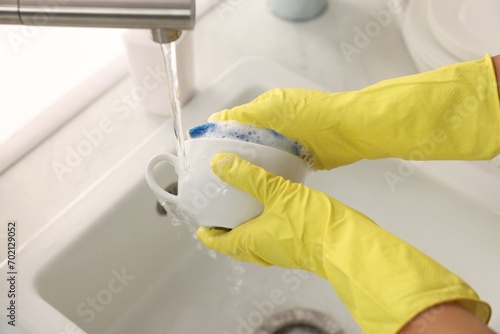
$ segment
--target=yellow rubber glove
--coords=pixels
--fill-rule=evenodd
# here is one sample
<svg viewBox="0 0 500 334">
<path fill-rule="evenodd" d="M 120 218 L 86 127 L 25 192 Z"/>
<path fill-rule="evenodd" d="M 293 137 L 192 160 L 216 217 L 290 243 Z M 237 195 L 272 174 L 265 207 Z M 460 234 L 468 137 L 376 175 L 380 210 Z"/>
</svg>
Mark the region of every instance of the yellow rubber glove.
<svg viewBox="0 0 500 334">
<path fill-rule="evenodd" d="M 264 212 L 258 217 L 228 232 L 216 229 L 200 228 L 197 233 L 199 239 L 208 247 L 238 260 L 265 265 L 275 265 L 287 268 L 299 268 L 313 272 L 329 281 L 365 333 L 370 334 L 386 334 L 397 333 L 407 322 L 429 307 L 449 301 L 458 301 L 486 324 L 491 314 L 489 305 L 481 301 L 477 295 L 464 281 L 418 250 L 382 229 L 363 214 L 346 206 L 323 193 L 278 177 L 238 157 L 228 154 L 218 154 L 212 160 L 212 169 L 222 180 L 254 196 L 265 205 Z"/>
<path fill-rule="evenodd" d="M 412 160 L 476 160 L 491 159 L 500 153 L 500 106 L 495 73 L 491 58 L 488 54 L 481 60 L 450 65 L 434 71 L 383 81 L 360 91 L 333 93 L 302 89 L 275 89 L 265 93 L 250 103 L 214 114 L 208 121 L 232 120 L 272 129 L 301 143 L 313 152 L 316 159 L 313 164 L 314 169 L 329 169 L 355 162 L 363 158 L 372 159 L 391 157 Z"/>
</svg>

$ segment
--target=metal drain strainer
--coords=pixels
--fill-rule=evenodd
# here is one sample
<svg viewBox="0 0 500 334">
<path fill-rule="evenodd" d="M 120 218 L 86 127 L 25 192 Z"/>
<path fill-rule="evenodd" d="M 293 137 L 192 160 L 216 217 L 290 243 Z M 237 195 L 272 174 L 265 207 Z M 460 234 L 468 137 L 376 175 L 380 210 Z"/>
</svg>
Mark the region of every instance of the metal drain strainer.
<svg viewBox="0 0 500 334">
<path fill-rule="evenodd" d="M 253 334 L 341 334 L 343 333 L 337 322 L 332 318 L 325 314 L 314 310 L 299 308 L 295 308 L 279 313 L 277 313 L 265 320 L 261 327 L 256 330 Z"/>
</svg>

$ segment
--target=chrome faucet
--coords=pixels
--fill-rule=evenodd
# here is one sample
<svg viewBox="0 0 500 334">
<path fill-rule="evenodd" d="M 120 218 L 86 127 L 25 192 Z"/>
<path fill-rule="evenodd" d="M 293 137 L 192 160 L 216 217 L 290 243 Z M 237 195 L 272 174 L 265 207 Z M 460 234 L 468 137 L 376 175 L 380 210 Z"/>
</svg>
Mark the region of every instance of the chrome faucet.
<svg viewBox="0 0 500 334">
<path fill-rule="evenodd" d="M 152 38 L 156 43 L 170 43 L 179 38 L 182 30 L 193 30 L 195 22 L 195 0 L 0 0 L 0 24 L 48 26 L 83 27 L 150 29 Z"/>
</svg>

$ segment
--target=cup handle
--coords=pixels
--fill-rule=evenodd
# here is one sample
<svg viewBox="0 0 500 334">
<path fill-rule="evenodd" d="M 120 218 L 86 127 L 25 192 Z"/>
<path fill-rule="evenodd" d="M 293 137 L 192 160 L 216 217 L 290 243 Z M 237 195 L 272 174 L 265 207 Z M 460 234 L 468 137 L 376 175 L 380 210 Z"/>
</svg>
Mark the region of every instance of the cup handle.
<svg viewBox="0 0 500 334">
<path fill-rule="evenodd" d="M 178 206 L 180 205 L 180 201 L 178 196 L 170 194 L 159 186 L 154 177 L 154 173 L 153 172 L 156 165 L 162 162 L 167 162 L 172 165 L 175 169 L 177 174 L 178 168 L 178 161 L 177 157 L 171 154 L 165 153 L 154 155 L 150 160 L 147 165 L 146 172 L 146 179 L 148 184 L 150 188 L 155 194 L 158 198 L 168 203 Z"/>
</svg>

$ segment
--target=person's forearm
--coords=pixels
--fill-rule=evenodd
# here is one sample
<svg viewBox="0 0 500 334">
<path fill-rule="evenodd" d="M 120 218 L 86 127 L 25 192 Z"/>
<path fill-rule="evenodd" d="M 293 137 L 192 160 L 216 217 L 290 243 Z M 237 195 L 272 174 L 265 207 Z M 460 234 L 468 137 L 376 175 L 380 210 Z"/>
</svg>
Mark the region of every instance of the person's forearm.
<svg viewBox="0 0 500 334">
<path fill-rule="evenodd" d="M 499 95 L 499 99 L 500 97 L 500 55 L 499 55 L 492 57 L 492 59 L 495 70 L 497 80 L 497 84 Z"/>
<path fill-rule="evenodd" d="M 467 334 L 471 333 L 478 334 L 496 334 L 485 325 L 476 317 L 462 306 L 458 303 L 446 303 L 428 309 L 418 315 L 399 332 L 399 334 Z"/>
</svg>

